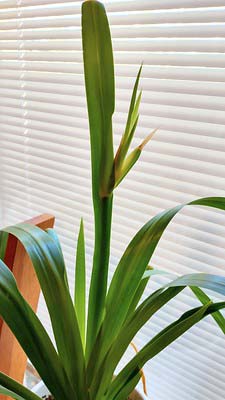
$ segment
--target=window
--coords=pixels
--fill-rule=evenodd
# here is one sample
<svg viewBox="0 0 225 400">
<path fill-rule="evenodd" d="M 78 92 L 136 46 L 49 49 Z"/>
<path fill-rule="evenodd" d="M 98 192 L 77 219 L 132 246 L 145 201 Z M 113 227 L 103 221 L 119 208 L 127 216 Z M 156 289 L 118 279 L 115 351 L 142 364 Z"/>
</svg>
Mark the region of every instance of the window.
<svg viewBox="0 0 225 400">
<path fill-rule="evenodd" d="M 144 62 L 141 85 L 143 89 L 141 116 L 135 141 L 138 145 L 143 137 L 154 128 L 160 128 L 147 147 L 141 160 L 117 191 L 115 198 L 116 211 L 113 226 L 111 266 L 112 270 L 130 238 L 143 223 L 158 211 L 200 196 L 225 195 L 225 53 L 225 0 L 104 0 L 109 16 L 115 53 L 117 96 L 115 119 L 115 146 L 119 143 L 125 121 L 132 85 L 140 63 Z M 1 200 L 2 225 L 14 223 L 43 212 L 51 212 L 55 214 L 72 286 L 76 235 L 78 231 L 80 216 L 84 218 L 87 245 L 90 266 L 93 241 L 88 128 L 83 76 L 80 22 L 80 1 L 40 0 L 0 0 L 0 110 Z M 158 400 L 199 399 L 223 400 L 225 390 L 224 337 L 209 317 L 195 327 L 145 367 L 149 395 Z M 178 273 L 197 271 L 225 274 L 225 213 L 205 210 L 196 207 L 187 209 L 175 219 L 162 239 L 160 248 L 151 260 L 152 265 Z M 159 316 L 146 326 L 135 341 L 139 349 L 146 340 L 168 322 L 179 316 L 188 306 L 198 304 L 187 290 L 162 310 Z M 48 326 L 47 314 L 42 300 L 38 311 L 44 323 Z M 149 289 L 157 288 L 157 279 L 153 279 Z"/>
</svg>

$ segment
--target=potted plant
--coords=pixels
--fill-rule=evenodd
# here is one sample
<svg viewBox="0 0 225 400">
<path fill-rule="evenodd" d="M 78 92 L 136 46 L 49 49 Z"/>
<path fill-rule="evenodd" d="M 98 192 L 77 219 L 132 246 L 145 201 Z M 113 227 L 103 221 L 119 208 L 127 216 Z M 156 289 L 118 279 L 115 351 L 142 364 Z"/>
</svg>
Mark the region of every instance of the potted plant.
<svg viewBox="0 0 225 400">
<path fill-rule="evenodd" d="M 142 374 L 141 369 L 147 361 L 152 358 L 204 317 L 210 314 L 225 333 L 225 321 L 219 310 L 225 307 L 225 302 L 213 303 L 200 287 L 225 295 L 225 277 L 201 273 L 186 275 L 176 278 L 154 292 L 143 301 L 142 295 L 151 276 L 159 272 L 149 267 L 151 257 L 165 229 L 175 215 L 186 205 L 212 207 L 225 210 L 225 198 L 214 197 L 199 199 L 162 212 L 150 220 L 142 227 L 131 241 L 120 260 L 107 290 L 111 224 L 114 191 L 138 159 L 145 144 L 151 138 L 152 134 L 137 148 L 128 154 L 130 146 L 138 121 L 141 96 L 138 92 L 138 85 L 141 72 L 141 67 L 138 73 L 131 98 L 126 126 L 118 149 L 115 156 L 113 150 L 112 119 L 114 108 L 114 72 L 112 48 L 109 26 L 103 5 L 97 1 L 92 0 L 83 2 L 82 11 L 82 29 L 85 81 L 89 119 L 92 163 L 92 191 L 95 225 L 95 240 L 92 275 L 89 293 L 88 313 L 86 318 L 85 245 L 83 221 L 81 221 L 78 239 L 75 275 L 75 292 L 73 300 L 69 290 L 65 265 L 61 247 L 55 231 L 51 229 L 45 231 L 27 224 L 20 224 L 5 228 L 2 237 L 10 233 L 18 238 L 24 246 L 32 261 L 49 311 L 55 339 L 56 348 L 52 343 L 46 331 L 37 317 L 18 290 L 14 277 L 1 259 L 0 264 L 0 314 L 9 326 L 43 380 L 44 384 L 55 400 L 125 400 L 130 396 L 134 399 L 137 393 L 133 392 Z M 135 335 L 152 316 L 188 285 L 200 302 L 200 306 L 190 310 L 164 329 L 148 342 L 114 378 L 114 373 L 117 365 Z M 35 393 L 0 372 L 0 393 L 7 394 L 18 400 L 40 400 L 44 386 Z"/>
</svg>

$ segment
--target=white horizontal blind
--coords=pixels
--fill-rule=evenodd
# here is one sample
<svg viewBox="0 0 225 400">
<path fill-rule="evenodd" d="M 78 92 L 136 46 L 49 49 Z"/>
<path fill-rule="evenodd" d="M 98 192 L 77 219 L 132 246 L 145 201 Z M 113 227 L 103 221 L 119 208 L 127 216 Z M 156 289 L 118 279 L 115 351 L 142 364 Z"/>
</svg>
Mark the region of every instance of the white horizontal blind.
<svg viewBox="0 0 225 400">
<path fill-rule="evenodd" d="M 109 15 L 115 52 L 117 97 L 114 122 L 115 144 L 117 146 L 124 127 L 132 85 L 140 63 L 144 62 L 142 82 L 143 96 L 140 121 L 135 140 L 136 145 L 154 128 L 160 128 L 147 148 L 139 163 L 116 192 L 112 242 L 111 272 L 134 232 L 148 219 L 161 210 L 201 196 L 225 195 L 225 0 L 106 0 L 105 4 Z M 51 212 L 56 215 L 57 229 L 62 242 L 71 285 L 73 281 L 75 242 L 80 217 L 84 216 L 89 266 L 88 277 L 90 277 L 90 265 L 93 242 L 93 222 L 91 201 L 89 139 L 83 76 L 80 17 L 81 1 L 39 0 L 0 0 L 0 108 L 1 196 L 2 225 L 18 222 L 41 212 Z M 224 337 L 209 317 L 203 321 L 153 360 L 145 367 L 149 397 L 158 400 L 223 400 L 225 391 L 225 354 Z M 193 207 L 186 210 L 171 223 L 152 260 L 152 265 L 178 273 L 198 271 L 225 274 L 225 213 Z M 142 331 L 135 341 L 139 349 L 153 335 L 191 306 L 198 304 L 187 290 L 162 310 Z M 45 324 L 49 327 L 46 311 L 42 301 L 38 312 Z M 148 292 L 158 287 L 159 279 L 153 279 Z"/>
</svg>

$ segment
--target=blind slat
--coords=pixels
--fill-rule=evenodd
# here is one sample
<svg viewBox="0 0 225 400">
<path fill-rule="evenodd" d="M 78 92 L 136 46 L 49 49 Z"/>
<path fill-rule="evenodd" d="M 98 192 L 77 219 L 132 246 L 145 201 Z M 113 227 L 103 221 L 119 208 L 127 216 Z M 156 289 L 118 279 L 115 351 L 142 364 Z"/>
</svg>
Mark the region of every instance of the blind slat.
<svg viewBox="0 0 225 400">
<path fill-rule="evenodd" d="M 139 11 L 132 13 L 118 12 L 109 14 L 109 20 L 110 24 L 115 25 L 144 24 L 174 23 L 181 23 L 224 22 L 225 7 L 206 8 L 201 9 L 201 12 L 197 13 L 195 9 L 182 9 L 155 11 Z M 60 7 L 57 11 L 54 7 L 51 13 L 45 10 L 39 14 L 36 11 L 35 13 L 35 17 L 41 16 L 38 18 L 29 18 L 29 13 L 23 14 L 21 10 L 17 10 L 12 15 L 11 19 L 4 19 L 4 15 L 2 12 L 1 20 L 1 29 L 21 29 L 50 27 L 79 26 L 80 24 L 80 15 L 75 13 L 73 6 L 70 10 L 64 9 L 65 14 L 61 15 L 62 8 Z M 9 14 L 5 14 L 5 18 L 9 18 Z M 31 15 L 33 15 L 34 11 L 31 11 Z"/>
<path fill-rule="evenodd" d="M 74 114 L 74 107 L 85 107 L 86 104 L 84 99 L 79 97 L 82 93 L 82 90 L 77 90 L 75 95 L 66 97 L 65 96 L 57 97 L 57 102 L 50 99 L 48 94 L 43 94 L 36 97 L 34 92 L 27 92 L 26 97 L 21 96 L 21 90 L 4 90 L 0 93 L 1 105 L 5 106 L 22 108 L 26 107 L 29 109 L 50 113 L 57 113 L 65 115 L 69 114 L 70 115 Z M 206 109 L 213 114 L 213 110 L 224 111 L 224 107 L 225 105 L 223 99 L 221 102 L 221 97 L 191 94 L 186 94 L 185 98 L 181 93 L 177 93 L 174 97 L 171 92 L 157 92 L 151 91 L 143 95 L 141 110 L 143 114 L 149 115 L 149 111 L 151 108 L 151 104 L 169 105 L 199 109 Z M 118 96 L 117 105 L 119 101 L 120 108 L 125 112 L 127 108 L 127 97 L 128 95 L 127 90 L 120 90 Z"/>
<path fill-rule="evenodd" d="M 44 81 L 61 83 L 66 84 L 75 84 L 80 87 L 84 77 L 80 75 L 80 69 L 76 70 L 76 65 L 72 64 L 69 69 L 69 65 L 64 66 L 60 63 L 53 66 L 49 63 L 35 63 L 32 65 L 27 62 L 3 62 L 0 64 L 1 76 L 3 78 L 10 78 L 10 80 L 22 80 L 25 76 L 27 81 Z M 203 67 L 188 67 L 184 66 L 180 67 L 174 66 L 151 66 L 145 65 L 143 68 L 143 74 L 141 79 L 146 78 L 151 78 L 150 83 L 154 77 L 155 78 L 179 80 L 206 81 L 208 86 L 208 82 L 225 82 L 224 69 L 220 68 L 207 69 Z M 117 81 L 120 85 L 118 91 L 121 87 L 132 90 L 132 87 L 137 67 L 124 66 L 120 65 L 119 67 L 116 67 L 117 77 Z M 73 71 L 78 73 L 72 73 L 72 66 L 74 69 Z M 149 81 L 144 80 L 145 84 Z M 53 71 L 58 73 L 52 74 Z M 127 75 L 125 75 L 125 71 L 127 71 Z M 132 77 L 133 81 L 129 78 Z M 150 91 L 150 86 L 148 88 Z"/>
<path fill-rule="evenodd" d="M 119 64 L 127 64 L 131 63 L 135 65 L 140 65 L 143 60 L 146 64 L 159 65 L 197 66 L 204 67 L 214 67 L 225 68 L 225 53 L 214 52 L 212 60 L 210 53 L 198 53 L 194 52 L 192 53 L 178 52 L 175 54 L 172 52 L 148 52 L 144 51 L 134 52 L 122 51 L 124 52 L 115 52 L 115 62 Z M 21 50 L 8 52 L 3 50 L 0 54 L 0 60 L 25 60 L 32 61 L 67 62 L 82 63 L 82 53 L 78 51 L 72 53 L 65 51 L 54 51 L 50 52 L 46 51 L 38 51 L 30 52 L 26 50 Z"/>
<path fill-rule="evenodd" d="M 211 0 L 151 0 L 151 3 L 149 5 L 149 0 L 143 0 L 137 4 L 135 0 L 126 1 L 128 0 L 106 0 L 105 3 L 107 5 L 107 9 L 117 9 L 131 11 L 135 11 L 138 9 L 162 9 L 179 8 L 202 7 L 211 7 L 212 5 Z M 58 5 L 59 3 L 63 5 L 67 4 L 74 3 L 74 0 L 67 0 L 64 2 L 61 0 L 32 0 L 32 6 L 47 5 L 52 5 L 50 6 Z M 12 8 L 16 6 L 15 0 L 1 0 L 0 8 Z M 20 7 L 28 7 L 31 5 L 30 0 L 20 0 Z M 213 3 L 214 6 L 223 6 L 224 4 L 223 0 L 214 0 Z M 78 7 L 81 5 L 81 1 L 76 1 L 76 10 L 77 8 L 79 13 Z"/>
<path fill-rule="evenodd" d="M 124 51 L 122 52 L 132 51 L 137 52 L 141 45 L 142 51 L 153 51 L 172 52 L 170 51 L 183 52 L 210 52 L 217 53 L 222 52 L 225 48 L 225 38 L 193 38 L 191 39 L 184 38 L 186 39 L 175 38 L 167 39 L 163 38 L 147 39 L 142 39 L 138 38 L 132 39 L 115 39 L 113 47 L 115 51 Z M 22 40 L 0 41 L 0 50 L 8 50 L 25 51 L 46 50 L 50 51 L 54 50 L 61 51 L 81 51 L 81 40 L 69 39 L 67 41 L 63 40 L 42 40 L 44 41 L 36 40 Z"/>
<path fill-rule="evenodd" d="M 200 37 L 204 38 L 223 37 L 225 36 L 225 22 L 210 22 L 208 23 L 191 23 L 185 24 L 180 23 L 156 24 L 152 25 L 148 24 L 144 25 L 133 25 L 131 30 L 129 25 L 116 26 L 112 26 L 111 30 L 112 32 L 114 42 L 116 38 L 140 38 L 144 37 L 147 38 L 162 37 L 166 38 L 175 37 Z M 15 40 L 22 39 L 20 40 L 45 39 L 81 39 L 81 32 L 79 27 L 70 26 L 72 27 L 50 28 L 46 29 L 38 27 L 35 29 L 8 29 L 2 30 L 0 26 L 0 32 L 2 40 Z"/>
</svg>

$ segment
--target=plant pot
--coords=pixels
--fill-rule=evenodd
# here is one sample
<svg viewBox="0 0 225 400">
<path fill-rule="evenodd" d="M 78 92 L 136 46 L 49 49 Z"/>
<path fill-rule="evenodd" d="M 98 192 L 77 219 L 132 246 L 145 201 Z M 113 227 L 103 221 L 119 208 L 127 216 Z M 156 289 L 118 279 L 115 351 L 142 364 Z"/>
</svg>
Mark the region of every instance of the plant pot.
<svg viewBox="0 0 225 400">
<path fill-rule="evenodd" d="M 35 386 L 33 390 L 35 393 L 41 397 L 49 394 L 49 392 L 48 390 L 42 381 L 35 385 Z M 141 394 L 136 390 L 131 394 L 130 399 L 133 400 L 148 400 L 148 399 L 145 395 Z"/>
</svg>

